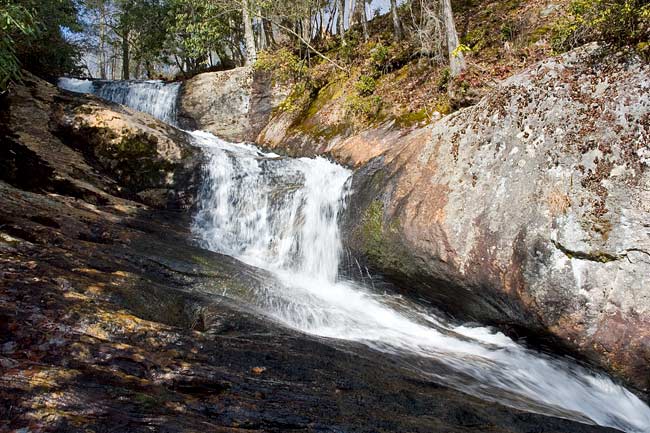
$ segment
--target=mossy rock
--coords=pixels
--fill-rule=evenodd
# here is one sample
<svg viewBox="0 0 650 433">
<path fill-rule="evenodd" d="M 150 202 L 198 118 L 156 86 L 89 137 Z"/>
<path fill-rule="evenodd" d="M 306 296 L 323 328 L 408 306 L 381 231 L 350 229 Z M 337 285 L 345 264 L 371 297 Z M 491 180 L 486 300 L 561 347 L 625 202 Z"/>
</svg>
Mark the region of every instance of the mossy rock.
<svg viewBox="0 0 650 433">
<path fill-rule="evenodd" d="M 395 118 L 395 122 L 396 126 L 401 127 L 407 127 L 423 123 L 428 122 L 429 118 L 427 114 L 427 110 L 423 108 L 419 110 L 405 113 L 401 114 Z"/>
<path fill-rule="evenodd" d="M 157 156 L 157 150 L 158 140 L 154 137 L 145 136 L 144 134 L 130 134 L 124 136 L 112 149 L 117 152 L 115 156 L 119 158 L 146 157 L 153 158 Z"/>
<path fill-rule="evenodd" d="M 400 229 L 398 220 L 386 220 L 384 212 L 384 204 L 381 200 L 375 199 L 369 205 L 363 213 L 361 224 L 359 228 L 361 247 L 362 252 L 373 265 L 383 270 L 394 271 L 398 270 L 402 273 L 407 274 L 414 272 L 413 266 L 404 262 L 404 258 L 409 257 L 409 255 L 399 240 L 399 235 Z"/>
</svg>

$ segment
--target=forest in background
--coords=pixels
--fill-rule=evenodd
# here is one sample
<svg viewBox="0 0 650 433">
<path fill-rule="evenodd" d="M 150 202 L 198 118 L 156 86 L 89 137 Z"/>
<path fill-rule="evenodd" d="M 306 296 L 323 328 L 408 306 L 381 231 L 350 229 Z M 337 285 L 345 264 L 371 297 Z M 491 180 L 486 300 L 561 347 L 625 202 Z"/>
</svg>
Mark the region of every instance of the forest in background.
<svg viewBox="0 0 650 433">
<path fill-rule="evenodd" d="M 457 88 L 481 86 L 473 81 L 497 78 L 511 71 L 512 64 L 536 58 L 535 50 L 545 56 L 592 41 L 630 47 L 647 57 L 650 43 L 650 0 L 491 1 L 483 0 L 386 0 L 385 4 L 364 0 L 83 0 L 0 0 L 0 85 L 3 90 L 13 80 L 19 80 L 21 68 L 50 79 L 65 75 L 110 79 L 188 78 L 203 71 L 226 69 L 247 64 L 270 70 L 281 80 L 301 83 L 308 90 L 319 89 L 336 74 L 355 75 L 356 92 L 367 101 L 375 91 L 378 79 L 415 61 L 421 76 L 435 70 L 435 81 L 440 90 L 448 90 L 455 83 Z M 524 19 L 532 8 L 537 15 L 532 22 Z M 465 79 L 458 83 L 453 80 L 464 75 Z"/>
</svg>

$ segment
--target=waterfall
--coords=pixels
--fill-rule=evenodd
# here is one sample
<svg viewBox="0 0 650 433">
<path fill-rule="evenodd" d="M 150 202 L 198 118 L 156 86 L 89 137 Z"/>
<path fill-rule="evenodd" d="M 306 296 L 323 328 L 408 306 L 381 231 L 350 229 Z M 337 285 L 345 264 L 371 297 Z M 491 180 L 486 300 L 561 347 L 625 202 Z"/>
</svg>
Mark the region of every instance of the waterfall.
<svg viewBox="0 0 650 433">
<path fill-rule="evenodd" d="M 254 293 L 231 294 L 257 307 L 261 313 L 299 331 L 333 339 L 361 342 L 379 351 L 403 360 L 405 365 L 421 374 L 476 396 L 521 409 L 617 428 L 629 432 L 647 432 L 650 427 L 650 409 L 634 395 L 608 378 L 567 361 L 529 350 L 500 333 L 486 328 L 454 325 L 411 302 L 396 295 L 375 293 L 357 282 L 344 280 L 336 275 L 342 251 L 338 221 L 345 205 L 351 172 L 322 158 L 286 158 L 262 152 L 252 145 L 228 143 L 205 132 L 191 133 L 197 145 L 202 146 L 209 157 L 198 211 L 192 229 L 205 248 L 234 256 L 247 263 L 272 271 L 281 282 Z M 447 369 L 442 376 L 437 369 L 428 369 L 427 362 L 442 363 Z"/>
<path fill-rule="evenodd" d="M 153 80 L 147 81 L 122 81 L 88 80 L 63 77 L 59 79 L 58 86 L 64 89 L 79 93 L 91 93 L 110 101 L 127 106 L 135 110 L 147 113 L 167 123 L 176 125 L 176 102 L 180 88 L 180 83 L 168 83 Z"/>
<path fill-rule="evenodd" d="M 530 350 L 499 332 L 483 327 L 470 327 L 451 323 L 426 308 L 393 293 L 381 293 L 359 282 L 343 278 L 338 272 L 342 249 L 339 221 L 348 200 L 352 172 L 323 158 L 289 158 L 261 151 L 253 145 L 229 143 L 201 130 L 190 133 L 196 145 L 203 148 L 208 160 L 192 231 L 204 248 L 233 256 L 248 264 L 268 270 L 277 280 L 260 289 L 233 289 L 223 294 L 249 305 L 270 319 L 301 332 L 342 342 L 362 343 L 398 364 L 427 378 L 484 399 L 523 410 L 616 428 L 629 433 L 650 432 L 650 408 L 632 393 L 602 374 L 594 372 L 571 361 Z M 136 83 L 110 84 L 103 93 L 93 81 L 93 93 L 123 100 L 132 107 L 148 108 L 169 118 L 174 111 L 169 85 L 160 84 L 158 90 L 166 95 L 153 95 L 155 88 Z M 66 81 L 64 85 L 84 90 L 88 84 Z M 170 102 L 171 108 L 156 105 Z"/>
<path fill-rule="evenodd" d="M 205 132 L 194 132 L 193 136 L 197 144 L 204 147 L 211 158 L 207 168 L 209 181 L 203 187 L 199 211 L 195 219 L 194 227 L 207 248 L 238 257 L 244 261 L 272 270 L 283 270 L 310 276 L 315 279 L 333 283 L 337 276 L 341 244 L 337 221 L 341 211 L 350 175 L 349 171 L 322 158 L 310 159 L 306 158 L 296 159 L 281 158 L 273 154 L 263 154 L 251 145 L 227 143 Z"/>
</svg>

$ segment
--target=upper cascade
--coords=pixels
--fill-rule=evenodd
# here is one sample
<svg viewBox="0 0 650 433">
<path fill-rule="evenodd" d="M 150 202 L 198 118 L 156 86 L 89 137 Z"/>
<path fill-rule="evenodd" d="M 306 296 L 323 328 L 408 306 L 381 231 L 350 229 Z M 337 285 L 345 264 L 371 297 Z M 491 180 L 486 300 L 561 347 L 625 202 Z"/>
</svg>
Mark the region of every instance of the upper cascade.
<svg viewBox="0 0 650 433">
<path fill-rule="evenodd" d="M 58 86 L 66 90 L 81 93 L 90 93 L 110 101 L 127 106 L 135 110 L 147 113 L 171 125 L 177 125 L 177 100 L 180 87 L 179 82 L 169 83 L 157 80 L 143 81 L 120 81 L 79 79 L 63 77 L 59 79 Z"/>
<path fill-rule="evenodd" d="M 336 281 L 342 249 L 338 221 L 348 194 L 350 171 L 323 158 L 282 158 L 274 154 L 264 154 L 252 145 L 227 143 L 206 132 L 196 131 L 191 133 L 196 143 L 204 148 L 210 159 L 206 168 L 208 181 L 204 183 L 194 227 L 207 248 L 237 257 L 254 265 L 272 270 L 285 270 L 332 284 Z"/>
</svg>

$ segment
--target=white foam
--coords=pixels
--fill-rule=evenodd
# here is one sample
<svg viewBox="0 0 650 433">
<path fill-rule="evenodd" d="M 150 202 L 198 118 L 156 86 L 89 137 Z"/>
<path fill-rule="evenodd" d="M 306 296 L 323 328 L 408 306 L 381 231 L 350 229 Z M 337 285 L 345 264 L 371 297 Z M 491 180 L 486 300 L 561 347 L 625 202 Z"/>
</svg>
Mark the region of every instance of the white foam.
<svg viewBox="0 0 650 433">
<path fill-rule="evenodd" d="M 84 80 L 72 78 L 60 78 L 58 84 L 60 88 L 79 93 L 92 93 L 102 98 L 149 114 L 172 125 L 176 125 L 176 110 L 178 93 L 180 88 L 180 83 L 168 83 L 153 80 L 145 81 L 128 81 Z"/>
<path fill-rule="evenodd" d="M 79 93 L 93 94 L 93 83 L 91 80 L 72 78 L 63 77 L 58 80 L 58 86 L 63 89 L 74 92 Z"/>
</svg>

